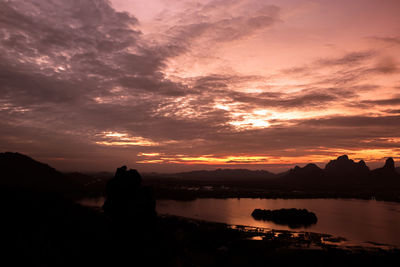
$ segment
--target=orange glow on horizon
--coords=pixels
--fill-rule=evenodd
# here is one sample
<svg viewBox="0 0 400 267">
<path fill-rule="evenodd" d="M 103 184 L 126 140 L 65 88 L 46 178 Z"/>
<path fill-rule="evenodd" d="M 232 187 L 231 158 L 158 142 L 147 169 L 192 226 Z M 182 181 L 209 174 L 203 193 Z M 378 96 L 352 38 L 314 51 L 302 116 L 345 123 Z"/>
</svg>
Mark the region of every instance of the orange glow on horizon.
<svg viewBox="0 0 400 267">
<path fill-rule="evenodd" d="M 151 159 L 145 159 L 137 161 L 137 163 L 146 164 L 152 163 L 173 164 L 196 165 L 275 165 L 286 165 L 297 164 L 320 163 L 327 162 L 345 154 L 355 161 L 363 160 L 372 162 L 376 162 L 388 157 L 400 157 L 400 149 L 364 149 L 353 151 L 342 149 L 334 150 L 326 148 L 322 148 L 314 153 L 306 156 L 282 156 L 260 155 L 228 155 L 224 156 L 208 155 L 192 156 L 182 155 L 178 155 L 165 157 L 160 154 L 160 157 L 152 156 Z M 319 151 L 322 154 L 318 154 Z"/>
</svg>

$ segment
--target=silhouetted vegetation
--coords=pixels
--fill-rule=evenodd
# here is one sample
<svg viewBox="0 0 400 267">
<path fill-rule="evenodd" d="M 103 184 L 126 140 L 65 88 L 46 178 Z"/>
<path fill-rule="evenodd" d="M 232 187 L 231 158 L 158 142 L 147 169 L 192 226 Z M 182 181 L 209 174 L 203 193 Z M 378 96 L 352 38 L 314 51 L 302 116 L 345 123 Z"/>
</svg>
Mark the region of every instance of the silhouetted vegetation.
<svg viewBox="0 0 400 267">
<path fill-rule="evenodd" d="M 271 221 L 277 224 L 287 225 L 291 228 L 295 228 L 306 227 L 317 223 L 317 217 L 314 213 L 309 211 L 305 209 L 297 209 L 294 208 L 290 209 L 268 210 L 256 209 L 252 212 L 251 216 L 257 220 L 264 220 Z"/>
</svg>

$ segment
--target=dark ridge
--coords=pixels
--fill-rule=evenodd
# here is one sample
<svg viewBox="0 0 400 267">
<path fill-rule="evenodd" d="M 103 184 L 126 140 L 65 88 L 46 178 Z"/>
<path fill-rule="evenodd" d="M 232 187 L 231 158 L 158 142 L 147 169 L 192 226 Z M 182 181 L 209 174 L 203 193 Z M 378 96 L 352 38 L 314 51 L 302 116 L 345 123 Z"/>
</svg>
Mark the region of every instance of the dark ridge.
<svg viewBox="0 0 400 267">
<path fill-rule="evenodd" d="M 363 160 L 362 160 L 357 163 L 350 159 L 349 159 L 347 155 L 339 156 L 336 160 L 332 160 L 326 165 L 325 170 L 329 175 L 336 176 L 348 177 L 361 176 L 366 174 L 369 172 L 369 168 L 368 168 Z"/>
<path fill-rule="evenodd" d="M 324 175 L 324 171 L 316 165 L 311 163 L 303 167 L 295 166 L 295 168 L 291 169 L 287 175 L 285 176 L 288 178 L 293 178 L 297 179 L 302 178 L 309 178 L 311 177 L 320 178 Z"/>
<path fill-rule="evenodd" d="M 298 192 L 300 191 L 315 192 L 322 191 L 326 192 L 328 191 L 340 193 L 346 192 L 352 194 L 358 193 L 373 196 L 387 194 L 383 192 L 395 192 L 396 188 L 400 188 L 400 175 L 396 170 L 393 158 L 388 158 L 384 166 L 375 170 L 370 171 L 363 160 L 356 162 L 348 157 L 347 154 L 329 162 L 323 170 L 314 164 L 309 164 L 302 168 L 297 166 L 284 175 L 275 180 L 270 183 L 270 188 L 276 186 L 279 188 Z M 392 200 L 393 194 L 389 193 L 390 197 Z"/>
<path fill-rule="evenodd" d="M 387 159 L 383 168 L 393 171 L 391 170 L 395 170 L 395 164 L 393 158 L 392 159 L 391 157 Z"/>
<path fill-rule="evenodd" d="M 7 152 L 3 153 L 0 153 L 0 169 L 1 175 L 0 184 L 9 187 L 28 188 L 35 191 L 56 193 L 71 197 L 76 197 L 82 194 L 83 190 L 82 185 L 46 164 L 37 161 L 25 155 L 18 153 Z"/>
<path fill-rule="evenodd" d="M 379 179 L 382 183 L 389 182 L 391 183 L 396 182 L 400 182 L 400 176 L 398 172 L 396 171 L 395 164 L 393 158 L 389 157 L 386 161 L 384 166 L 380 168 L 376 169 L 371 172 L 372 174 L 372 179 Z"/>
<path fill-rule="evenodd" d="M 309 211 L 305 209 L 297 209 L 294 208 L 290 209 L 268 210 L 259 209 L 255 209 L 252 213 L 252 217 L 257 220 L 262 220 L 271 221 L 277 224 L 287 225 L 291 228 L 297 228 L 310 226 L 317 223 L 317 217 L 314 213 Z"/>
</svg>

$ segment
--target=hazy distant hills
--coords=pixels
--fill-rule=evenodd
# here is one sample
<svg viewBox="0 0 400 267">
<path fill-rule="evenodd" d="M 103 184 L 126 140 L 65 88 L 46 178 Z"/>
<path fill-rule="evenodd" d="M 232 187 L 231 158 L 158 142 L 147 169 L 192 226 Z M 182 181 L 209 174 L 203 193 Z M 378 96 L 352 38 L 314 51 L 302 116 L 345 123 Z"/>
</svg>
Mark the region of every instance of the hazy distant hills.
<svg viewBox="0 0 400 267">
<path fill-rule="evenodd" d="M 264 180 L 277 178 L 277 175 L 268 171 L 264 170 L 259 170 L 237 169 L 218 169 L 214 170 L 203 170 L 187 172 L 178 173 L 171 175 L 174 177 L 186 179 L 191 179 L 198 180 L 196 179 L 209 180 L 215 180 L 219 181 L 228 180 L 239 180 L 237 179 L 244 180 L 242 179 L 251 180 Z"/>
<path fill-rule="evenodd" d="M 297 166 L 284 173 L 277 174 L 264 170 L 232 169 L 218 169 L 209 171 L 205 170 L 192 171 L 173 174 L 165 174 L 162 176 L 167 176 L 184 179 L 197 180 L 230 181 L 234 180 L 253 181 L 257 181 L 276 182 L 282 184 L 292 184 L 313 185 L 317 186 L 322 185 L 330 185 L 363 184 L 393 182 L 400 182 L 400 167 L 395 168 L 393 158 L 388 158 L 384 166 L 371 171 L 363 160 L 356 162 L 348 157 L 347 155 L 343 155 L 327 163 L 324 169 L 312 163 L 302 167 Z"/>
</svg>

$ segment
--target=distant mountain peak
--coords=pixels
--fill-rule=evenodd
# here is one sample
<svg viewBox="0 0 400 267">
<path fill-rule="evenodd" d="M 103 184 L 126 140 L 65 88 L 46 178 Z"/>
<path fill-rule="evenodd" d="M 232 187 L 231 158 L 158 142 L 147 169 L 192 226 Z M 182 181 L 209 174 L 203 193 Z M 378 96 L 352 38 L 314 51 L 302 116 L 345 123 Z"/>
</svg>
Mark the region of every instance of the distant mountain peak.
<svg viewBox="0 0 400 267">
<path fill-rule="evenodd" d="M 361 175 L 366 173 L 370 171 L 366 164 L 363 160 L 356 162 L 348 157 L 347 155 L 341 155 L 343 156 L 339 156 L 336 160 L 332 160 L 326 165 L 325 170 L 329 173 L 336 175 Z"/>
<path fill-rule="evenodd" d="M 322 171 L 322 169 L 317 166 L 317 165 L 313 163 L 310 163 L 303 167 L 300 167 L 296 165 L 294 168 L 290 170 L 290 173 L 297 175 L 308 175 L 318 173 Z"/>
<path fill-rule="evenodd" d="M 337 159 L 337 161 L 349 161 L 349 158 L 348 155 L 341 155 L 343 156 L 339 156 Z M 354 161 L 352 160 L 351 160 L 350 161 Z"/>
<path fill-rule="evenodd" d="M 395 165 L 394 161 L 392 157 L 391 157 L 387 158 L 387 159 L 383 168 L 393 170 L 395 170 Z"/>
<path fill-rule="evenodd" d="M 378 168 L 372 171 L 372 173 L 375 177 L 379 177 L 382 181 L 382 178 L 389 179 L 393 181 L 399 181 L 400 176 L 398 171 L 395 167 L 395 163 L 393 159 L 394 158 L 388 157 L 390 158 L 387 158 L 384 166 L 380 168 Z"/>
<path fill-rule="evenodd" d="M 317 165 L 313 163 L 311 163 L 307 164 L 304 168 L 304 169 L 315 170 L 320 170 L 320 169 Z"/>
</svg>

